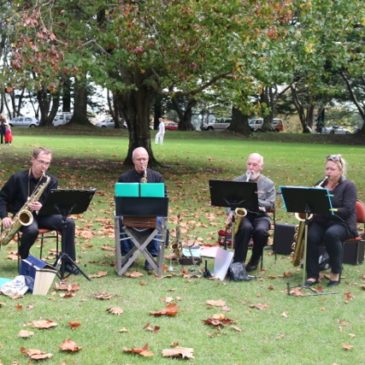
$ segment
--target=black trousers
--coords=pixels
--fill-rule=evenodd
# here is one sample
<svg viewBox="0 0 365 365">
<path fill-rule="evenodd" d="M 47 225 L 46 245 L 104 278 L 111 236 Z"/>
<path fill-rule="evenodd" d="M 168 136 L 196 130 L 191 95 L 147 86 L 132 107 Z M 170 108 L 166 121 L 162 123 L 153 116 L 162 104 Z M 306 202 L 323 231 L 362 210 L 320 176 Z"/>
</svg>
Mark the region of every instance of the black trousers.
<svg viewBox="0 0 365 365">
<path fill-rule="evenodd" d="M 250 262 L 256 265 L 263 253 L 263 248 L 267 245 L 268 239 L 269 234 L 268 233 L 270 226 L 270 221 L 269 217 L 265 216 L 258 216 L 249 213 L 247 216 L 242 219 L 239 229 L 237 233 L 234 238 L 234 255 L 233 262 L 245 262 L 247 254 L 249 242 L 252 236 L 253 242 L 252 254 Z"/>
<path fill-rule="evenodd" d="M 57 215 L 43 216 L 39 217 L 34 214 L 34 219 L 31 225 L 27 226 L 23 226 L 21 229 L 22 235 L 19 249 L 19 253 L 22 259 L 28 258 L 31 246 L 33 245 L 38 235 L 38 228 L 44 228 L 58 231 L 65 235 L 62 240 L 62 252 L 67 254 L 74 260 L 76 259 L 75 248 L 75 224 L 73 219 L 67 217 L 65 227 L 64 229 L 63 222 L 63 218 L 61 215 Z"/>
<path fill-rule="evenodd" d="M 327 223 L 311 222 L 308 228 L 306 268 L 308 278 L 319 278 L 319 254 L 320 256 L 319 246 L 324 245 L 325 246 L 329 256 L 330 264 L 332 273 L 338 274 L 342 272 L 343 250 L 343 242 L 350 237 L 348 230 L 344 225 L 340 224 Z"/>
</svg>

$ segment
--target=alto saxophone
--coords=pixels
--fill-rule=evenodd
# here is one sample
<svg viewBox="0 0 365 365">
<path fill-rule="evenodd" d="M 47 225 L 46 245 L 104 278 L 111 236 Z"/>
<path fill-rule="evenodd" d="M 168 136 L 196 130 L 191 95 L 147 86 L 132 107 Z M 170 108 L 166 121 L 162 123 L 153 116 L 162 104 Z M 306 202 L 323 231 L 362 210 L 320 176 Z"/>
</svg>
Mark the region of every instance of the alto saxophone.
<svg viewBox="0 0 365 365">
<path fill-rule="evenodd" d="M 28 226 L 33 223 L 34 218 L 32 213 L 29 207 L 31 203 L 38 201 L 40 197 L 50 182 L 51 178 L 46 175 L 42 175 L 46 177 L 46 181 L 38 186 L 31 195 L 25 203 L 16 214 L 13 218 L 12 224 L 8 228 L 4 229 L 0 236 L 0 246 L 9 244 L 8 243 L 12 240 L 16 233 L 20 230 L 22 226 Z"/>
<path fill-rule="evenodd" d="M 243 218 L 247 215 L 247 209 L 243 208 L 236 208 L 234 212 L 234 220 L 233 237 L 236 235 L 239 229 L 239 227 Z M 246 182 L 249 182 L 250 179 L 252 175 L 253 174 L 249 171 L 247 174 Z"/>
<path fill-rule="evenodd" d="M 144 169 L 144 171 L 143 175 L 140 180 L 140 183 L 147 183 L 147 169 Z"/>
</svg>

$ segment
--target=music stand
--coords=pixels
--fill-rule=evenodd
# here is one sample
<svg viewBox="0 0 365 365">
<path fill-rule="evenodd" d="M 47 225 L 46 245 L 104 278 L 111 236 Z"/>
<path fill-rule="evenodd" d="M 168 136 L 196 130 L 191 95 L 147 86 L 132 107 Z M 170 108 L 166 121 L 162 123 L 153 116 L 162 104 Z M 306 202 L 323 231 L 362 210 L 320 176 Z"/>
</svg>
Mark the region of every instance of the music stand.
<svg viewBox="0 0 365 365">
<path fill-rule="evenodd" d="M 305 214 L 303 219 L 297 218 L 305 223 L 304 238 L 304 259 L 302 287 L 305 287 L 306 273 L 307 247 L 308 224 L 313 214 L 333 214 L 331 196 L 328 190 L 324 188 L 314 187 L 283 186 L 280 187 L 280 189 L 285 208 L 288 212 Z M 288 285 L 288 293 L 290 296 L 290 289 Z"/>
<path fill-rule="evenodd" d="M 95 193 L 96 189 L 81 190 L 61 189 L 52 189 L 50 192 L 44 205 L 38 215 L 47 215 L 60 214 L 62 217 L 62 247 L 61 254 L 58 255 L 53 266 L 59 271 L 59 275 L 62 280 L 65 276 L 65 265 L 68 263 L 79 270 L 79 271 L 86 279 L 90 281 L 90 279 L 81 269 L 69 255 L 64 252 L 65 244 L 65 232 L 67 225 L 66 218 L 72 214 L 80 214 L 86 211 Z"/>
</svg>

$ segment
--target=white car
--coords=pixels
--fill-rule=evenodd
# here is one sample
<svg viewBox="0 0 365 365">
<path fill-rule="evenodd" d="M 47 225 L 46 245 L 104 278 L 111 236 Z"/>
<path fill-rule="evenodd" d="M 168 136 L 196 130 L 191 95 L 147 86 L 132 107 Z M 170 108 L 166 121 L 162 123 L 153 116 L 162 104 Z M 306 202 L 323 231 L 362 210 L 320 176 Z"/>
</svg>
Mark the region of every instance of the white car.
<svg viewBox="0 0 365 365">
<path fill-rule="evenodd" d="M 26 127 L 35 127 L 39 126 L 40 121 L 33 117 L 19 116 L 20 117 L 16 117 L 10 120 L 9 123 L 11 127 L 17 126 Z"/>
<path fill-rule="evenodd" d="M 231 123 L 231 119 L 219 119 L 213 122 L 209 122 L 203 125 L 203 129 L 206 130 L 223 130 L 227 129 L 230 125 Z"/>
<path fill-rule="evenodd" d="M 57 127 L 63 125 L 68 124 L 72 117 L 72 113 L 70 112 L 62 112 L 64 113 L 57 114 L 52 122 L 53 126 Z"/>
<path fill-rule="evenodd" d="M 113 119 L 112 118 L 108 118 L 97 122 L 95 124 L 96 127 L 105 128 L 113 128 L 115 127 L 115 123 Z"/>
<path fill-rule="evenodd" d="M 323 127 L 321 133 L 324 134 L 338 134 L 342 135 L 347 134 L 351 134 L 351 131 L 345 128 L 337 126 L 333 126 L 331 127 Z"/>
</svg>

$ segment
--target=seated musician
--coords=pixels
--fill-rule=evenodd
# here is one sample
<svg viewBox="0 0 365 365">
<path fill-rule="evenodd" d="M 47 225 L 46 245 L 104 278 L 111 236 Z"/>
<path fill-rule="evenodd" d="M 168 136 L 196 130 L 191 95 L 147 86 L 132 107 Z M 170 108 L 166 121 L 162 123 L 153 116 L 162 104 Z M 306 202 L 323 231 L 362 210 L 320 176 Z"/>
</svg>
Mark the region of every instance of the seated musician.
<svg viewBox="0 0 365 365">
<path fill-rule="evenodd" d="M 162 175 L 158 172 L 148 168 L 149 157 L 148 153 L 146 149 L 142 147 L 138 147 L 133 150 L 132 155 L 132 160 L 135 167 L 119 176 L 118 183 L 133 183 L 137 182 L 160 183 L 164 182 Z M 153 257 L 157 257 L 159 255 L 160 247 L 158 240 L 153 239 L 147 247 L 148 250 Z M 121 252 L 124 257 L 127 253 L 131 250 L 133 246 L 132 242 L 128 239 L 121 242 Z M 153 270 L 150 264 L 146 259 L 144 266 L 147 271 Z M 121 235 L 125 234 L 121 230 Z M 159 217 L 158 216 L 158 220 L 163 218 Z"/>
<path fill-rule="evenodd" d="M 245 262 L 247 254 L 250 239 L 252 238 L 253 242 L 252 254 L 250 259 L 246 266 L 246 271 L 249 272 L 256 270 L 261 257 L 263 253 L 264 246 L 267 245 L 270 226 L 270 218 L 266 212 L 273 211 L 275 204 L 275 187 L 273 181 L 262 174 L 264 164 L 264 160 L 263 156 L 257 153 L 253 153 L 248 156 L 246 164 L 246 173 L 234 179 L 235 181 L 248 182 L 257 182 L 259 212 L 249 212 L 241 221 L 234 237 L 234 253 L 233 262 Z M 234 212 L 230 211 L 227 218 L 227 224 L 231 224 L 234 218 Z"/>
<path fill-rule="evenodd" d="M 328 253 L 331 270 L 329 278 L 328 286 L 334 286 L 339 284 L 342 269 L 343 253 L 343 242 L 349 238 L 357 236 L 356 212 L 355 207 L 357 195 L 356 188 L 353 182 L 346 179 L 346 163 L 342 156 L 340 154 L 327 156 L 325 163 L 325 178 L 319 185 L 329 190 L 331 194 L 331 198 L 334 214 L 320 215 L 315 215 L 309 224 L 308 230 L 307 251 L 307 261 L 306 266 L 307 276 L 306 285 L 310 286 L 319 282 L 319 246 L 324 244 Z"/>
<path fill-rule="evenodd" d="M 31 160 L 31 167 L 27 170 L 18 172 L 11 176 L 0 191 L 0 217 L 2 220 L 3 231 L 0 244 L 7 244 L 6 240 L 11 239 L 10 234 L 15 235 L 14 226 L 20 223 L 15 221 L 15 214 L 28 202 L 26 207 L 33 219 L 32 224 L 25 226 L 20 225 L 19 229 L 22 233 L 20 241 L 19 254 L 22 259 L 27 258 L 31 247 L 34 243 L 38 235 L 39 228 L 44 228 L 52 230 L 63 231 L 63 217 L 59 214 L 52 215 L 48 216 L 38 215 L 51 189 L 56 189 L 58 185 L 57 179 L 51 175 L 46 175 L 52 160 L 52 152 L 48 149 L 41 147 L 33 149 Z M 71 259 L 75 260 L 75 246 L 74 242 L 75 234 L 75 223 L 71 218 L 67 218 L 65 230 L 65 247 L 61 248 L 69 255 Z M 78 269 L 72 265 L 66 264 L 65 271 L 75 274 L 78 274 Z M 9 217 L 9 213 L 13 214 L 13 217 Z"/>
</svg>

